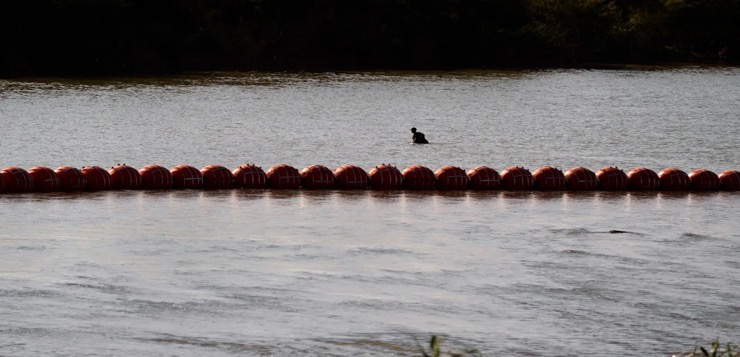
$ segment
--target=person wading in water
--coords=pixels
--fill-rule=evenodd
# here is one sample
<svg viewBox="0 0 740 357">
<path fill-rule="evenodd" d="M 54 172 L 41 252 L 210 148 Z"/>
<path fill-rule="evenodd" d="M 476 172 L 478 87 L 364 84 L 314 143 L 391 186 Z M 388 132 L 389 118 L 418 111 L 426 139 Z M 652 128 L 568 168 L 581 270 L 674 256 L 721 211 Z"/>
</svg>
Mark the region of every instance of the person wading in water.
<svg viewBox="0 0 740 357">
<path fill-rule="evenodd" d="M 425 139 L 425 135 L 421 132 L 417 131 L 418 130 L 414 127 L 411 128 L 412 136 L 412 142 L 416 144 L 428 144 L 429 142 Z"/>
</svg>

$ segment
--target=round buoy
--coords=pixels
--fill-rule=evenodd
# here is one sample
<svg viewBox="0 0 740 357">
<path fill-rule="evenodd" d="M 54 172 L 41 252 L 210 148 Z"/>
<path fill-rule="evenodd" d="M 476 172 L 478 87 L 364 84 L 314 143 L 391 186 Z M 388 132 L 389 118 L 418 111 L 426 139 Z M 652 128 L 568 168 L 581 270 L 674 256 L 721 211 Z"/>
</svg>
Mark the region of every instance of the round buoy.
<svg viewBox="0 0 740 357">
<path fill-rule="evenodd" d="M 5 192 L 5 184 L 4 179 L 2 175 L 0 175 L 0 193 Z"/>
<path fill-rule="evenodd" d="M 499 189 L 501 185 L 501 179 L 499 173 L 495 169 L 485 166 L 479 166 L 473 169 L 472 169 L 467 172 L 470 188 L 477 190 L 492 190 Z"/>
<path fill-rule="evenodd" d="M 440 168 L 433 174 L 435 175 L 438 188 L 444 190 L 463 190 L 468 188 L 470 179 L 463 169 L 452 165 L 448 165 Z"/>
<path fill-rule="evenodd" d="M 40 166 L 36 166 L 28 170 L 29 175 L 31 175 L 33 182 L 34 191 L 55 191 L 60 189 L 60 181 L 57 176 L 55 172 L 51 169 L 47 167 Z"/>
<path fill-rule="evenodd" d="M 430 169 L 421 165 L 413 165 L 408 167 L 402 172 L 403 180 L 402 187 L 414 190 L 430 190 L 435 188 L 436 184 L 436 178 L 434 172 Z"/>
<path fill-rule="evenodd" d="M 206 189 L 229 189 L 233 187 L 234 183 L 234 177 L 231 171 L 225 167 L 220 165 L 209 165 L 200 170 L 203 178 L 203 187 Z"/>
<path fill-rule="evenodd" d="M 605 167 L 600 170 L 596 173 L 597 181 L 597 188 L 601 190 L 611 191 L 615 191 L 622 190 L 626 189 L 628 185 L 628 180 L 627 176 L 624 171 L 616 167 Z"/>
<path fill-rule="evenodd" d="M 139 171 L 132 167 L 123 164 L 123 165 L 120 164 L 113 167 L 108 171 L 111 179 L 111 189 L 118 189 L 133 190 L 140 189 L 142 185 L 142 180 Z"/>
<path fill-rule="evenodd" d="M 628 183 L 628 187 L 633 190 L 657 190 L 660 186 L 660 180 L 657 173 L 654 172 L 654 171 L 644 167 L 639 167 L 632 170 L 627 173 Z"/>
<path fill-rule="evenodd" d="M 401 188 L 403 181 L 403 175 L 397 168 L 389 164 L 381 164 L 372 169 L 369 173 L 370 185 L 372 189 L 379 190 L 392 190 Z"/>
<path fill-rule="evenodd" d="M 465 190 L 469 188 L 470 184 L 470 180 L 466 171 L 456 166 L 449 165 L 441 167 L 434 172 L 434 175 L 437 179 L 437 188 L 441 190 Z"/>
<path fill-rule="evenodd" d="M 322 165 L 313 165 L 305 168 L 300 171 L 301 183 L 302 187 L 308 189 L 330 189 L 334 187 L 335 183 L 335 177 L 332 171 L 328 168 Z"/>
<path fill-rule="evenodd" d="M 501 173 L 502 188 L 509 190 L 528 190 L 532 188 L 534 184 L 534 180 L 532 175 L 529 170 L 523 167 L 518 167 L 514 166 L 506 169 Z"/>
<path fill-rule="evenodd" d="M 532 175 L 534 180 L 534 188 L 541 190 L 564 190 L 566 185 L 566 180 L 562 171 L 556 168 L 549 166 L 543 166 L 535 171 Z"/>
<path fill-rule="evenodd" d="M 235 180 L 235 186 L 241 188 L 254 189 L 265 188 L 267 184 L 267 178 L 266 174 L 261 167 L 259 167 L 253 164 L 246 164 L 240 166 L 232 172 Z"/>
<path fill-rule="evenodd" d="M 720 184 L 720 189 L 727 191 L 736 191 L 740 190 L 740 171 L 732 170 L 727 170 L 723 172 L 717 177 L 720 179 L 721 186 Z"/>
<path fill-rule="evenodd" d="M 679 190 L 688 190 L 690 187 L 690 181 L 688 175 L 683 171 L 679 169 L 675 168 L 667 168 L 658 173 L 658 175 L 660 182 L 660 190 L 670 190 L 674 191 Z"/>
<path fill-rule="evenodd" d="M 566 188 L 569 190 L 583 191 L 590 190 L 594 190 L 597 186 L 598 181 L 595 173 L 587 168 L 581 167 L 576 167 L 568 170 L 564 173 L 566 181 Z"/>
<path fill-rule="evenodd" d="M 5 183 L 5 191 L 10 192 L 28 192 L 33 190 L 34 181 L 31 175 L 25 170 L 19 167 L 8 167 L 0 171 L 0 175 L 2 175 Z"/>
<path fill-rule="evenodd" d="M 338 168 L 333 172 L 336 179 L 336 186 L 341 189 L 367 189 L 369 180 L 367 172 L 363 169 L 355 165 L 347 164 Z"/>
<path fill-rule="evenodd" d="M 702 169 L 698 169 L 689 173 L 689 177 L 690 185 L 691 189 L 699 191 L 715 190 L 719 189 L 721 183 L 719 178 L 714 172 L 707 170 Z"/>
<path fill-rule="evenodd" d="M 87 181 L 87 187 L 86 187 L 88 191 L 94 191 L 109 190 L 111 187 L 111 177 L 108 171 L 98 166 L 87 166 L 82 168 L 81 172 Z"/>
<path fill-rule="evenodd" d="M 60 181 L 60 189 L 64 191 L 81 191 L 87 189 L 87 180 L 79 169 L 69 166 L 61 166 L 55 170 L 57 177 Z"/>
<path fill-rule="evenodd" d="M 171 189 L 173 186 L 173 181 L 171 172 L 164 167 L 158 165 L 150 164 L 139 170 L 139 173 L 141 177 L 141 187 L 144 189 Z"/>
<path fill-rule="evenodd" d="M 173 182 L 173 188 L 178 189 L 201 189 L 203 186 L 203 176 L 201 172 L 193 166 L 182 164 L 175 167 L 170 170 Z"/>
<path fill-rule="evenodd" d="M 268 186 L 277 189 L 299 189 L 301 182 L 300 172 L 295 168 L 287 164 L 278 164 L 269 169 L 266 174 Z"/>
</svg>

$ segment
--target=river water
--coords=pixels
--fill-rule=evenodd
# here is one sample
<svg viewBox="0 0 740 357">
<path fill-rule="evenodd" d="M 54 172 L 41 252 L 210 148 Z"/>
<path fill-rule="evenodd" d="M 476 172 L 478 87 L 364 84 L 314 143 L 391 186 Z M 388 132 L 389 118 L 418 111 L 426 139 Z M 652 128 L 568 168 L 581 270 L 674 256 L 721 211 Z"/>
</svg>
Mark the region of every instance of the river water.
<svg viewBox="0 0 740 357">
<path fill-rule="evenodd" d="M 222 191 L 123 191 L 0 195 L 0 356 L 67 355 L 213 355 L 420 356 L 431 335 L 443 336 L 442 350 L 487 356 L 666 355 L 690 351 L 718 337 L 722 342 L 740 342 L 740 194 L 735 192 L 432 192 L 228 190 Z M 285 162 L 299 169 L 317 163 L 333 168 L 352 162 L 368 170 L 383 162 L 401 168 L 420 163 L 434 170 L 445 165 L 537 168 L 546 164 L 561 168 L 618 166 L 626 171 L 636 167 L 724 170 L 740 168 L 740 69 L 682 67 L 609 70 L 547 70 L 502 72 L 293 74 L 289 73 L 213 73 L 179 77 L 95 80 L 31 79 L 0 82 L 0 166 L 111 166 L 120 162 L 139 168 L 149 164 L 235 167 L 249 161 L 265 168 Z M 412 125 L 425 133 L 431 144 L 422 147 L 408 144 Z"/>
</svg>

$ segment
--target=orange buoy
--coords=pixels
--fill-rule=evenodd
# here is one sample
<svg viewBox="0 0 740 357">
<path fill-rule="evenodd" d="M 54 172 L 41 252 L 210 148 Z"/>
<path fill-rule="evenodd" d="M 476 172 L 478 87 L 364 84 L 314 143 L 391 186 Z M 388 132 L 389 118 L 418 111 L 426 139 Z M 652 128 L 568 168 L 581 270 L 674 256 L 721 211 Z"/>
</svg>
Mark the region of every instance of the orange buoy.
<svg viewBox="0 0 740 357">
<path fill-rule="evenodd" d="M 332 171 L 328 168 L 322 165 L 313 165 L 305 168 L 300 171 L 301 183 L 302 187 L 308 189 L 330 189 L 334 187 L 336 179 Z"/>
<path fill-rule="evenodd" d="M 463 190 L 469 188 L 469 178 L 465 171 L 462 168 L 450 165 L 447 165 L 437 170 L 434 174 L 435 175 L 438 188 L 444 190 Z"/>
<path fill-rule="evenodd" d="M 556 168 L 549 166 L 543 166 L 535 171 L 532 175 L 534 180 L 534 188 L 541 190 L 564 190 L 566 185 L 566 180 L 562 171 Z"/>
<path fill-rule="evenodd" d="M 679 169 L 675 168 L 667 168 L 658 173 L 658 175 L 660 182 L 660 190 L 688 190 L 690 187 L 690 181 L 688 175 L 683 171 Z"/>
<path fill-rule="evenodd" d="M 57 176 L 55 172 L 51 169 L 47 167 L 40 166 L 36 166 L 27 171 L 31 176 L 34 182 L 33 186 L 35 191 L 55 191 L 60 189 L 60 181 Z"/>
<path fill-rule="evenodd" d="M 173 186 L 173 181 L 171 172 L 164 167 L 154 164 L 150 164 L 139 170 L 139 172 L 141 179 L 141 187 L 144 189 L 171 189 Z"/>
<path fill-rule="evenodd" d="M 723 172 L 717 177 L 720 179 L 721 186 L 720 184 L 720 189 L 727 191 L 736 191 L 740 190 L 740 171 L 732 170 L 727 170 Z"/>
<path fill-rule="evenodd" d="M 231 171 L 225 167 L 220 165 L 209 165 L 200 170 L 203 178 L 203 188 L 208 189 L 229 189 L 233 187 L 234 183 L 234 177 Z"/>
<path fill-rule="evenodd" d="M 80 170 L 76 168 L 69 166 L 61 166 L 54 171 L 60 181 L 60 189 L 64 191 L 79 191 L 87 189 L 87 180 Z"/>
<path fill-rule="evenodd" d="M 595 173 L 588 169 L 583 167 L 576 167 L 568 170 L 564 173 L 566 181 L 566 188 L 569 190 L 582 191 L 589 190 L 593 190 L 597 187 L 598 181 Z"/>
<path fill-rule="evenodd" d="M 421 165 L 413 165 L 408 167 L 402 172 L 403 180 L 402 187 L 414 190 L 430 190 L 435 188 L 436 184 L 436 178 L 434 172 L 430 169 Z"/>
<path fill-rule="evenodd" d="M 628 183 L 628 187 L 633 190 L 657 190 L 660 186 L 660 180 L 657 173 L 654 172 L 654 171 L 644 167 L 639 167 L 632 170 L 627 173 Z"/>
<path fill-rule="evenodd" d="M 534 179 L 530 171 L 523 167 L 518 167 L 514 166 L 506 169 L 501 173 L 502 188 L 509 190 L 528 190 L 532 188 L 534 184 Z"/>
<path fill-rule="evenodd" d="M 10 192 L 28 192 L 33 190 L 34 181 L 30 174 L 25 170 L 19 167 L 7 167 L 0 172 L 4 179 L 5 185 L 5 191 Z"/>
<path fill-rule="evenodd" d="M 111 177 L 109 173 L 104 169 L 98 166 L 87 166 L 82 168 L 81 172 L 87 181 L 87 187 L 86 187 L 88 191 L 94 191 L 109 190 L 111 187 Z"/>
<path fill-rule="evenodd" d="M 501 179 L 499 173 L 495 169 L 485 166 L 479 166 L 473 169 L 472 169 L 467 172 L 470 188 L 477 190 L 490 190 L 499 189 L 501 185 Z"/>
<path fill-rule="evenodd" d="M 184 164 L 180 164 L 170 170 L 173 182 L 173 188 L 178 189 L 201 189 L 204 183 L 202 174 L 199 170 L 192 166 Z"/>
<path fill-rule="evenodd" d="M 336 179 L 336 186 L 341 189 L 367 189 L 369 178 L 367 172 L 363 169 L 355 165 L 349 164 L 341 166 L 334 171 L 334 175 Z"/>
<path fill-rule="evenodd" d="M 699 191 L 714 190 L 718 190 L 721 183 L 719 178 L 714 172 L 707 170 L 702 169 L 698 169 L 689 173 L 689 177 L 690 185 L 691 189 Z"/>
<path fill-rule="evenodd" d="M 246 164 L 240 166 L 232 172 L 235 180 L 235 185 L 236 187 L 252 189 L 265 188 L 267 184 L 267 178 L 266 174 L 261 167 L 259 167 L 253 164 Z"/>
<path fill-rule="evenodd" d="M 299 189 L 301 182 L 300 172 L 295 168 L 287 164 L 278 164 L 269 169 L 266 174 L 268 186 L 277 189 Z"/>
<path fill-rule="evenodd" d="M 616 167 L 606 167 L 596 172 L 597 182 L 597 188 L 601 190 L 614 191 L 623 190 L 628 187 L 628 180 L 627 176 L 624 171 Z"/>
<path fill-rule="evenodd" d="M 110 169 L 109 172 L 111 180 L 111 189 L 122 189 L 133 190 L 140 189 L 142 185 L 142 180 L 139 171 L 132 167 L 125 165 L 118 164 Z"/>
<path fill-rule="evenodd" d="M 377 190 L 392 190 L 401 188 L 403 181 L 403 175 L 397 168 L 389 164 L 381 164 L 372 169 L 369 173 L 370 185 L 371 188 Z"/>
</svg>

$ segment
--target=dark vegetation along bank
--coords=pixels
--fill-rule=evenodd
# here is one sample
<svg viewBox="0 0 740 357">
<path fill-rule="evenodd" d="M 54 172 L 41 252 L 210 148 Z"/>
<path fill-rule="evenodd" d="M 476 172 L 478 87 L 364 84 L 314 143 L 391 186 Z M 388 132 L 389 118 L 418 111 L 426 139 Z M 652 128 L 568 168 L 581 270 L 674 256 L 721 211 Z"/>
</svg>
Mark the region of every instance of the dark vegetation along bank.
<svg viewBox="0 0 740 357">
<path fill-rule="evenodd" d="M 740 0 L 299 0 L 25 0 L 0 2 L 0 76 L 38 75 L 88 75 L 143 74 L 206 70 L 358 70 L 381 69 L 447 69 L 546 66 L 578 66 L 597 63 L 719 62 L 737 64 L 740 54 Z"/>
</svg>

